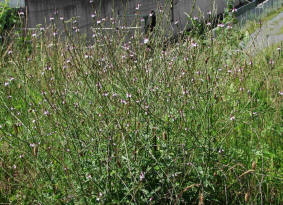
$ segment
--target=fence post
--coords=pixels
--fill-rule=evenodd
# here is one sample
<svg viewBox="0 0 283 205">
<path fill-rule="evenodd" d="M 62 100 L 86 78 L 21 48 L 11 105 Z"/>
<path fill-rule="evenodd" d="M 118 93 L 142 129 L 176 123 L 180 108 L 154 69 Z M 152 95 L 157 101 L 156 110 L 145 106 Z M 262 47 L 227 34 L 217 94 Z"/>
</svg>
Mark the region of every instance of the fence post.
<svg viewBox="0 0 283 205">
<path fill-rule="evenodd" d="M 174 0 L 171 0 L 170 2 L 171 6 L 170 4 L 171 14 L 171 23 L 175 22 L 174 21 L 174 17 L 175 19 L 174 14 Z"/>
<path fill-rule="evenodd" d="M 271 1 L 272 7 L 273 10 L 274 8 L 274 4 L 273 0 Z"/>
</svg>

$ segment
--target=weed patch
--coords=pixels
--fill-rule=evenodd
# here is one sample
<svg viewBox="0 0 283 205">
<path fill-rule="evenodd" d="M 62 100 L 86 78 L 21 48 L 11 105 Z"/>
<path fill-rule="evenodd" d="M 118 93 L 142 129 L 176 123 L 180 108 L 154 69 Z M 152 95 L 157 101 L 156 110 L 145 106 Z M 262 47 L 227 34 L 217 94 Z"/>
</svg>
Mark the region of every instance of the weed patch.
<svg viewBox="0 0 283 205">
<path fill-rule="evenodd" d="M 6 57 L 0 56 L 0 201 L 4 203 L 43 204 L 92 204 L 96 203 L 107 204 L 180 204 L 189 203 L 226 204 L 265 203 L 280 204 L 282 200 L 282 168 L 281 164 L 282 152 L 282 47 L 272 48 L 254 56 L 240 49 L 239 44 L 241 37 L 240 32 L 230 26 L 219 26 L 216 38 L 208 28 L 202 29 L 202 36 L 189 35 L 173 44 L 163 47 L 168 31 L 158 21 L 153 33 L 149 34 L 145 40 L 144 34 L 138 31 L 126 34 L 118 29 L 112 33 L 96 29 L 93 33 L 92 43 L 87 44 L 76 29 L 71 30 L 77 22 L 73 20 L 66 22 L 56 17 L 50 28 L 37 30 L 30 34 L 30 49 L 28 53 L 25 47 L 20 48 L 14 44 L 9 48 Z M 66 33 L 63 41 L 57 31 L 56 22 L 62 24 Z M 101 18 L 95 17 L 94 24 L 101 23 Z M 119 27 L 119 22 L 112 19 L 114 27 Z M 157 18 L 162 18 L 164 13 L 156 13 Z"/>
</svg>

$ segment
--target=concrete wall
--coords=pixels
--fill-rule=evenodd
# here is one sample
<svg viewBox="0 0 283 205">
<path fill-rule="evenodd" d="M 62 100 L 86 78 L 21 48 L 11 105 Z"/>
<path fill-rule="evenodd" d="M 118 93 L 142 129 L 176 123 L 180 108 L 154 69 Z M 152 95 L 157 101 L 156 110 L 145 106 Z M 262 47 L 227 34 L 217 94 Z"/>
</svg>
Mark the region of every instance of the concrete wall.
<svg viewBox="0 0 283 205">
<path fill-rule="evenodd" d="M 139 11 L 139 15 L 148 15 L 151 10 L 156 10 L 158 4 L 164 4 L 165 0 L 113 0 L 96 0 L 92 3 L 89 4 L 90 0 L 26 0 L 26 4 L 28 8 L 29 24 L 31 27 L 43 23 L 45 19 L 48 21 L 49 17 L 54 16 L 54 11 L 56 10 L 60 13 L 58 14 L 64 16 L 66 20 L 72 17 L 80 16 L 81 20 L 84 25 L 88 23 L 84 21 L 87 21 L 95 11 L 99 11 L 101 17 L 107 17 L 112 16 L 112 9 L 114 8 L 116 14 L 118 14 L 121 16 L 126 15 L 130 21 L 136 12 L 136 8 L 139 3 L 142 2 Z"/>
<path fill-rule="evenodd" d="M 185 16 L 184 12 L 190 13 L 193 5 L 193 0 L 172 0 L 173 4 L 172 9 L 168 0 L 93 0 L 93 3 L 90 3 L 90 0 L 26 0 L 26 4 L 28 12 L 28 27 L 34 27 L 39 24 L 49 23 L 49 19 L 54 16 L 54 12 L 57 11 L 59 16 L 63 16 L 65 19 L 69 19 L 73 17 L 79 16 L 80 27 L 85 31 L 88 31 L 93 22 L 91 16 L 96 10 L 100 15 L 102 17 L 111 17 L 114 9 L 116 15 L 119 15 L 122 23 L 128 26 L 131 25 L 136 17 L 135 13 L 137 12 L 141 17 L 149 14 L 151 10 L 157 10 L 166 5 L 172 22 L 179 21 L 178 29 L 181 29 L 185 27 L 187 17 Z M 196 6 L 193 12 L 193 15 L 199 15 L 199 8 L 205 16 L 213 7 L 214 1 L 217 8 L 217 12 L 222 13 L 226 5 L 226 0 L 196 0 Z M 138 11 L 136 10 L 137 4 L 141 4 Z M 126 18 L 122 18 L 122 16 L 126 16 Z M 173 23 L 172 30 L 174 27 Z"/>
<path fill-rule="evenodd" d="M 178 22 L 178 24 L 174 26 L 177 27 L 177 25 L 179 29 L 183 29 L 187 23 L 187 17 L 185 14 L 185 12 L 189 14 L 192 14 L 192 16 L 203 16 L 207 17 L 208 16 L 208 12 L 216 11 L 216 15 L 217 14 L 223 13 L 227 5 L 227 0 L 196 0 L 194 4 L 194 0 L 175 0 L 174 9 L 174 22 Z M 235 6 L 239 4 L 239 0 L 234 0 L 234 4 Z"/>
</svg>

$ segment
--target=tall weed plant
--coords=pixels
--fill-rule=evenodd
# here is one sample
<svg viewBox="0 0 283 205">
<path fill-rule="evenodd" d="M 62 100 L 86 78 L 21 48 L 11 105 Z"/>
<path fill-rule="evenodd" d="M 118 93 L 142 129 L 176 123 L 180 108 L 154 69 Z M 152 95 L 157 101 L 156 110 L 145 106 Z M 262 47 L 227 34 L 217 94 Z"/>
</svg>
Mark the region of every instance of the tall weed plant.
<svg viewBox="0 0 283 205">
<path fill-rule="evenodd" d="M 31 36 L 26 32 L 24 24 L 25 16 L 24 12 L 17 8 L 11 8 L 8 3 L 9 1 L 6 0 L 5 2 L 0 2 L 0 46 L 1 44 L 0 51 L 0 55 L 5 57 L 7 54 L 8 50 L 12 47 L 17 47 L 25 52 L 29 52 L 30 53 L 31 46 L 30 41 Z"/>
<path fill-rule="evenodd" d="M 145 36 L 142 31 L 126 32 L 121 27 L 117 18 L 105 19 L 93 15 L 93 28 L 92 39 L 86 44 L 80 33 L 77 20 L 66 21 L 59 16 L 52 17 L 50 27 L 38 29 L 31 34 L 31 51 L 27 52 L 13 45 L 7 52 L 7 56 L 0 59 L 0 202 L 20 204 L 268 204 L 280 204 L 282 200 L 282 168 L 281 164 L 282 152 L 282 57 L 281 46 L 264 51 L 257 56 L 253 56 L 238 47 L 241 36 L 241 32 L 225 25 L 220 27 L 216 37 L 209 28 L 204 29 L 205 38 L 189 34 L 176 43 L 163 46 L 169 31 L 160 20 L 153 32 Z M 167 12 L 160 10 L 157 14 L 157 19 L 167 19 Z M 113 32 L 102 30 L 105 24 L 118 28 Z M 65 29 L 64 37 L 59 34 L 58 26 Z M 141 23 L 137 15 L 137 24 Z"/>
</svg>

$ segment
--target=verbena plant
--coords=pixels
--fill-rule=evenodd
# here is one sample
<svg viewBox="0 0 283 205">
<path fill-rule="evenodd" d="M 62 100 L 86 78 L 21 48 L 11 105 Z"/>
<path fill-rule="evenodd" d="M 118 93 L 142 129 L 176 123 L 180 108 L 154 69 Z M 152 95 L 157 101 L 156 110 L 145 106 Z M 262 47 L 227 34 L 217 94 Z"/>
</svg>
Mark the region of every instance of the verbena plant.
<svg viewBox="0 0 283 205">
<path fill-rule="evenodd" d="M 160 21 L 152 33 L 145 37 L 141 31 L 129 32 L 120 29 L 110 32 L 94 28 L 92 35 L 92 43 L 85 44 L 80 34 L 75 20 L 66 21 L 58 16 L 51 19 L 53 24 L 47 29 L 39 29 L 31 34 L 31 54 L 15 46 L 8 49 L 8 56 L 0 58 L 0 165 L 0 203 L 43 204 L 191 204 L 264 204 L 268 203 L 279 204 L 282 200 L 281 188 L 282 174 L 281 160 L 282 154 L 282 74 L 282 58 L 281 47 L 264 51 L 256 56 L 252 56 L 237 45 L 241 36 L 239 31 L 227 26 L 220 27 L 215 37 L 209 29 L 205 28 L 205 38 L 189 34 L 175 44 L 163 45 L 169 30 Z M 98 16 L 94 18 L 95 28 L 102 28 L 106 23 L 120 28 L 117 18 L 103 20 Z M 157 15 L 158 19 L 167 18 L 167 12 L 161 10 Z M 64 39 L 59 35 L 57 25 L 65 29 Z"/>
<path fill-rule="evenodd" d="M 16 46 L 22 49 L 26 52 L 30 52 L 30 37 L 24 28 L 24 12 L 23 12 L 19 9 L 15 8 L 11 8 L 8 3 L 9 1 L 6 0 L 5 2 L 0 2 L 0 45 L 1 43 L 0 51 L 0 55 L 2 56 L 6 56 L 8 51 L 12 46 Z"/>
</svg>

